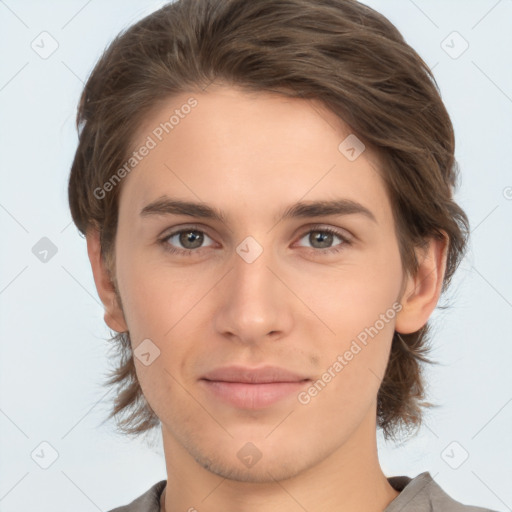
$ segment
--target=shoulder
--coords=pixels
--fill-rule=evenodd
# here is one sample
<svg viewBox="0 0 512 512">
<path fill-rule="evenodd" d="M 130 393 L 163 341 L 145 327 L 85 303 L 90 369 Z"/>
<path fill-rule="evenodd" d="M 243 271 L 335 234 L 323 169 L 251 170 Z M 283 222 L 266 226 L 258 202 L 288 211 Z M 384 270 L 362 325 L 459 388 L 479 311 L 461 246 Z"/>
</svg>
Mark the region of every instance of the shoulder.
<svg viewBox="0 0 512 512">
<path fill-rule="evenodd" d="M 412 479 L 407 477 L 392 477 L 388 479 L 391 485 L 397 490 L 401 491 L 399 495 L 388 505 L 384 512 L 394 512 L 410 510 L 418 512 L 497 512 L 490 509 L 467 505 L 455 500 L 446 493 L 435 481 L 428 472 L 424 472 Z"/>
<path fill-rule="evenodd" d="M 166 480 L 162 480 L 155 484 L 143 494 L 128 504 L 111 510 L 109 512 L 160 512 L 160 496 L 166 484 Z"/>
</svg>

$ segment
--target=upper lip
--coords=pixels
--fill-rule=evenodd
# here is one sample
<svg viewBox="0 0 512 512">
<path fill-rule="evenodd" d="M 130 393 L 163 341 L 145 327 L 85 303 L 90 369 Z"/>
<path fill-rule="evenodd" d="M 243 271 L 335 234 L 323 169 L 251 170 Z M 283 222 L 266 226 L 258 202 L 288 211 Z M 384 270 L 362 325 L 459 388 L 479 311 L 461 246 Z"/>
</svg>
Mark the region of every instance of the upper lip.
<svg viewBox="0 0 512 512">
<path fill-rule="evenodd" d="M 205 380 L 214 381 L 249 383 L 255 384 L 260 383 L 287 382 L 300 382 L 305 380 L 309 380 L 309 378 L 279 367 L 273 366 L 268 366 L 253 368 L 238 366 L 228 366 L 215 369 L 206 373 L 201 378 Z"/>
</svg>

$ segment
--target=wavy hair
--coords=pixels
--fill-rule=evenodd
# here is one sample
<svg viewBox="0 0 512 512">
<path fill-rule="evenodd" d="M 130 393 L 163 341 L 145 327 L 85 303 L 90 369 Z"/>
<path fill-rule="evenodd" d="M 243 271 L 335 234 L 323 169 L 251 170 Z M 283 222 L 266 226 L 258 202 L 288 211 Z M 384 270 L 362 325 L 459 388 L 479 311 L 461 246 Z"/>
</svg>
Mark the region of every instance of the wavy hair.
<svg viewBox="0 0 512 512">
<path fill-rule="evenodd" d="M 76 121 L 79 139 L 69 178 L 68 191 L 72 220 L 83 235 L 92 227 L 99 229 L 102 254 L 111 273 L 115 275 L 114 243 L 117 225 L 120 184 L 101 199 L 93 191 L 104 184 L 127 160 L 135 132 L 154 105 L 180 93 L 200 90 L 217 80 L 253 91 L 273 92 L 291 97 L 319 100 L 347 124 L 356 136 L 377 152 L 392 208 L 404 271 L 414 275 L 418 267 L 414 251 L 432 237 L 449 237 L 447 263 L 443 286 L 444 293 L 465 251 L 469 229 L 467 215 L 452 199 L 458 171 L 454 156 L 454 136 L 452 124 L 431 71 L 390 21 L 374 10 L 354 0 L 179 0 L 167 4 L 120 33 L 107 47 L 88 78 L 80 98 Z M 386 437 L 394 437 L 400 428 L 420 427 L 426 395 L 422 370 L 429 350 L 428 323 L 417 332 L 404 335 L 394 334 L 388 366 L 377 396 L 377 422 Z M 129 333 L 117 333 L 111 340 L 118 351 L 117 364 L 106 384 L 118 388 L 109 418 L 115 417 L 122 433 L 137 435 L 159 425 L 158 418 L 145 399 L 137 379 Z"/>
</svg>

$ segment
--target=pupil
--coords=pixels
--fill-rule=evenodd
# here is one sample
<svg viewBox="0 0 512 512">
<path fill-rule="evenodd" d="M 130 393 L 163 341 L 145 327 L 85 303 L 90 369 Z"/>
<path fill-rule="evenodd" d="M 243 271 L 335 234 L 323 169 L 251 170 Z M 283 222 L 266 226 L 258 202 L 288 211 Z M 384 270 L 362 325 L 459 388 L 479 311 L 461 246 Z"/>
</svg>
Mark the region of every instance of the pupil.
<svg viewBox="0 0 512 512">
<path fill-rule="evenodd" d="M 182 232 L 180 235 L 180 243 L 185 247 L 189 249 L 196 248 L 201 246 L 204 238 L 202 234 L 196 231 L 190 231 L 188 232 Z"/>
<path fill-rule="evenodd" d="M 320 248 L 324 248 L 329 247 L 332 243 L 332 239 L 333 235 L 329 233 L 326 233 L 318 231 L 313 233 L 310 236 L 310 241 L 315 248 L 315 246 L 316 241 L 320 242 Z"/>
</svg>

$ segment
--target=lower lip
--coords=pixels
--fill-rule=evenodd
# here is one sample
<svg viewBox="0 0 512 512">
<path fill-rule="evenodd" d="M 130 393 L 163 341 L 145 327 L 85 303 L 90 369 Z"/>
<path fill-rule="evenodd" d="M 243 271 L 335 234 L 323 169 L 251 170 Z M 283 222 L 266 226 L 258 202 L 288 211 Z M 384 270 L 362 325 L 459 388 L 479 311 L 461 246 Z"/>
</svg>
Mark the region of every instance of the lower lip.
<svg viewBox="0 0 512 512">
<path fill-rule="evenodd" d="M 237 382 L 211 381 L 203 379 L 201 380 L 209 391 L 218 398 L 239 408 L 248 409 L 260 409 L 270 406 L 287 397 L 293 394 L 297 394 L 310 381 L 288 382 L 278 382 L 254 384 Z"/>
</svg>

